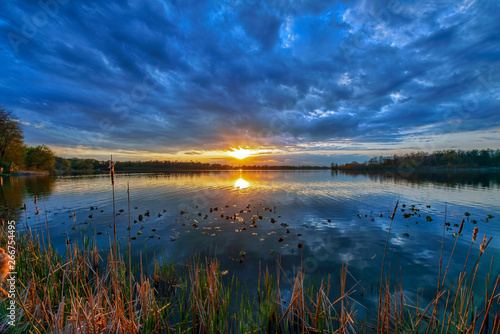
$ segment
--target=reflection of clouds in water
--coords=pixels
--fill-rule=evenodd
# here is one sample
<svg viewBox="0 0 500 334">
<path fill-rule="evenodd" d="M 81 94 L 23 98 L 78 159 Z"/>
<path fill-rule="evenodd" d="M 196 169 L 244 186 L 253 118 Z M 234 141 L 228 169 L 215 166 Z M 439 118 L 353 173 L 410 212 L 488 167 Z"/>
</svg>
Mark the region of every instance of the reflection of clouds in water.
<svg viewBox="0 0 500 334">
<path fill-rule="evenodd" d="M 416 264 L 423 265 L 425 265 L 429 263 L 429 259 L 435 258 L 434 257 L 435 251 L 430 250 L 426 249 L 427 250 L 421 250 L 423 251 L 414 254 L 413 262 Z"/>
<path fill-rule="evenodd" d="M 359 271 L 367 268 L 373 268 L 378 266 L 376 256 L 374 256 L 374 248 L 368 241 L 364 242 L 358 240 L 350 236 L 341 230 L 335 229 L 320 236 L 312 237 L 308 240 L 304 239 L 307 251 L 304 258 L 307 262 L 309 269 L 317 270 L 321 267 L 329 267 L 333 265 L 343 263 L 348 265 L 352 268 L 357 268 Z M 317 230 L 311 232 L 318 232 Z"/>
<path fill-rule="evenodd" d="M 351 253 L 340 253 L 339 256 L 340 259 L 344 264 L 349 265 L 350 265 L 351 262 L 357 258 Z"/>
<path fill-rule="evenodd" d="M 403 246 L 406 242 L 406 240 L 402 238 L 396 237 L 394 237 L 390 239 L 390 243 L 394 245 Z"/>
<path fill-rule="evenodd" d="M 336 243 L 337 239 L 330 235 L 328 235 L 325 237 L 318 236 L 310 238 L 303 240 L 307 243 L 309 251 L 315 254 L 320 254 L 327 253 L 331 255 L 335 254 L 336 250 L 339 246 L 337 242 Z"/>
<path fill-rule="evenodd" d="M 322 218 L 312 218 L 311 216 L 311 218 L 304 220 L 304 223 L 310 227 L 314 227 L 316 231 L 317 230 L 325 230 L 329 229 L 334 228 L 338 229 L 338 232 L 345 233 L 345 231 L 341 228 L 343 227 L 347 227 L 353 225 L 348 223 L 350 222 L 348 221 L 344 221 L 340 222 L 340 223 L 332 220 L 328 223 L 328 219 Z"/>
</svg>

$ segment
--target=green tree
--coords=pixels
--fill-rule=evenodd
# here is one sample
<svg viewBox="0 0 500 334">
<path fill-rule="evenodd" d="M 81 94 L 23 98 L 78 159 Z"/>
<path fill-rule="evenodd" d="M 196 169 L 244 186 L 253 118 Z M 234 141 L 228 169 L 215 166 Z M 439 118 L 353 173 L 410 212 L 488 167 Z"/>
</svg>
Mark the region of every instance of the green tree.
<svg viewBox="0 0 500 334">
<path fill-rule="evenodd" d="M 53 170 L 55 162 L 55 155 L 47 146 L 43 145 L 34 147 L 30 147 L 26 149 L 25 158 L 25 165 L 27 169 L 40 171 Z"/>
<path fill-rule="evenodd" d="M 3 107 L 0 107 L 0 163 L 6 165 L 12 163 L 18 167 L 23 165 L 23 133 L 18 121 L 12 114 L 12 112 Z"/>
<path fill-rule="evenodd" d="M 61 157 L 56 157 L 55 160 L 55 168 L 58 169 L 71 169 L 71 165 L 70 161 Z"/>
<path fill-rule="evenodd" d="M 492 157 L 492 166 L 500 167 L 500 149 L 497 149 L 497 150 L 493 152 Z"/>
<path fill-rule="evenodd" d="M 94 167 L 90 159 L 86 159 L 82 160 L 78 160 L 76 166 L 73 168 L 80 170 L 92 170 Z"/>
<path fill-rule="evenodd" d="M 491 158 L 493 154 L 493 151 L 489 149 L 485 149 L 487 150 L 482 150 L 480 151 L 478 160 L 480 166 L 485 167 L 490 166 L 491 162 Z"/>
<path fill-rule="evenodd" d="M 446 150 L 444 156 L 441 157 L 440 164 L 442 166 L 452 167 L 456 167 L 459 164 L 460 160 L 459 156 L 457 155 L 456 151 L 452 150 Z"/>
</svg>

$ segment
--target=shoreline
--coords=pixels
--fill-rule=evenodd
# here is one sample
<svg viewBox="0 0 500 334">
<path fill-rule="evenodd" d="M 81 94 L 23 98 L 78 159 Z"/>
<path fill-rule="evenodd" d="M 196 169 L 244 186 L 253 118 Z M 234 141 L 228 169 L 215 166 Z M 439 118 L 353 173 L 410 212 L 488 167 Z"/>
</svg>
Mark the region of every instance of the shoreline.
<svg viewBox="0 0 500 334">
<path fill-rule="evenodd" d="M 50 175 L 50 172 L 44 171 L 40 172 L 34 171 L 18 171 L 8 175 L 15 176 L 22 176 L 39 175 Z"/>
</svg>

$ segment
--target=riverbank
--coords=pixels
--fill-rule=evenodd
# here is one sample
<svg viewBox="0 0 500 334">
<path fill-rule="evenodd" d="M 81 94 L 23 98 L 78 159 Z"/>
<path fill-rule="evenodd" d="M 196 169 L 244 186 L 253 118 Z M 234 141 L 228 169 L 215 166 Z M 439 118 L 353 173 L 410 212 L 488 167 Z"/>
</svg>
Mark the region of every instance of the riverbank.
<svg viewBox="0 0 500 334">
<path fill-rule="evenodd" d="M 51 173 L 47 171 L 18 171 L 12 174 L 15 176 L 21 176 L 38 175 L 48 175 Z"/>
<path fill-rule="evenodd" d="M 9 174 L 2 173 L 1 172 L 0 177 L 19 176 L 23 176 L 42 175 L 50 175 L 51 173 L 52 172 L 44 171 L 16 171 L 18 172 L 8 173 Z"/>
</svg>

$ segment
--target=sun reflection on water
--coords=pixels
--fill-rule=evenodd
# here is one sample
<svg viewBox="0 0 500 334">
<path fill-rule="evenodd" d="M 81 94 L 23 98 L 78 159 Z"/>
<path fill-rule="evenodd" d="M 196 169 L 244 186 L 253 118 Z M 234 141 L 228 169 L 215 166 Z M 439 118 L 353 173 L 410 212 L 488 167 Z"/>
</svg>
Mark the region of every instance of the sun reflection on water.
<svg viewBox="0 0 500 334">
<path fill-rule="evenodd" d="M 245 189 L 249 187 L 250 186 L 249 182 L 246 181 L 242 178 L 240 178 L 235 182 L 234 189 Z"/>
</svg>

